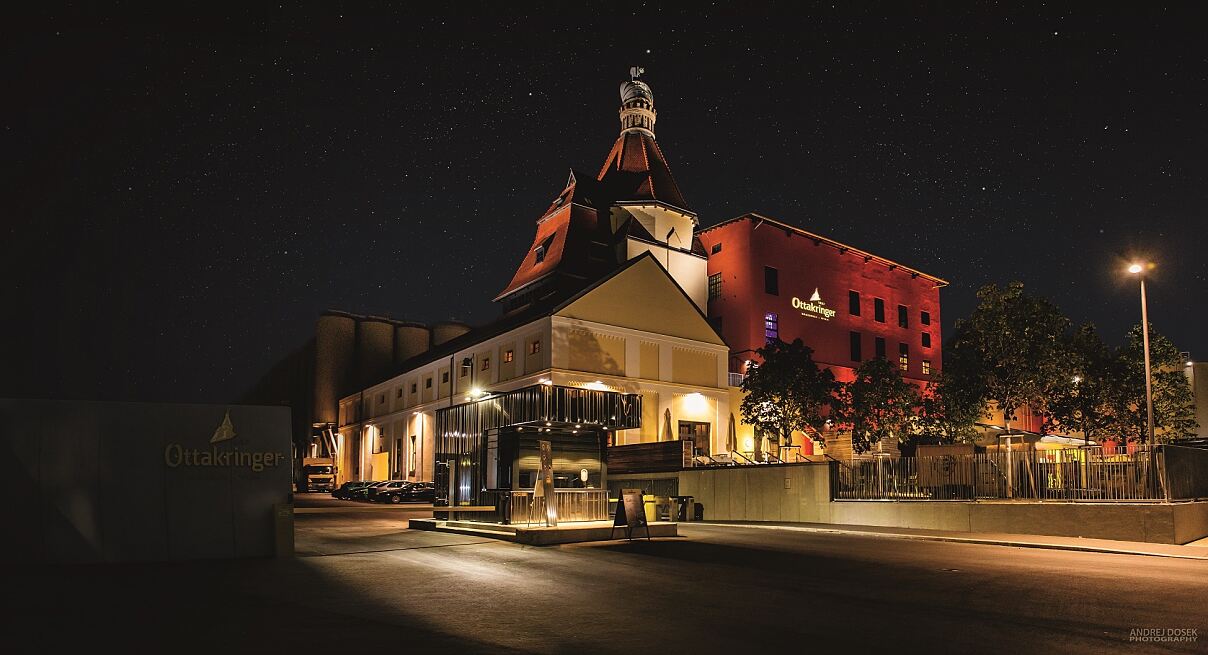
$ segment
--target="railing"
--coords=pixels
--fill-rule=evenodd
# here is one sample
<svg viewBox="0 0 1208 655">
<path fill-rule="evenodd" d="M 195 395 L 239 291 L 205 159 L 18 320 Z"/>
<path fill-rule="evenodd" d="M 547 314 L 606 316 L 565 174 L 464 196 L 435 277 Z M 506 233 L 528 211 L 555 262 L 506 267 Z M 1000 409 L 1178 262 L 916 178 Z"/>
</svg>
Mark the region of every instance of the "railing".
<svg viewBox="0 0 1208 655">
<path fill-rule="evenodd" d="M 534 498 L 531 490 L 488 490 L 484 492 L 488 504 L 494 504 L 496 511 L 478 516 L 477 520 L 509 524 L 522 524 L 531 525 L 545 522 L 546 504 L 544 495 Z M 558 522 L 596 521 L 609 519 L 608 504 L 608 491 L 604 489 L 555 489 L 555 498 Z"/>
<path fill-rule="evenodd" d="M 728 385 L 732 387 L 741 387 L 746 378 L 746 374 L 730 372 L 728 375 Z"/>
<path fill-rule="evenodd" d="M 1129 453 L 1106 454 L 1098 447 L 1051 450 L 1020 450 L 981 454 L 915 457 L 881 457 L 839 465 L 831 464 L 832 496 L 836 499 L 919 499 L 942 500 L 1010 499 L 1122 501 L 1178 499 L 1208 497 L 1208 452 L 1163 446 Z"/>
</svg>

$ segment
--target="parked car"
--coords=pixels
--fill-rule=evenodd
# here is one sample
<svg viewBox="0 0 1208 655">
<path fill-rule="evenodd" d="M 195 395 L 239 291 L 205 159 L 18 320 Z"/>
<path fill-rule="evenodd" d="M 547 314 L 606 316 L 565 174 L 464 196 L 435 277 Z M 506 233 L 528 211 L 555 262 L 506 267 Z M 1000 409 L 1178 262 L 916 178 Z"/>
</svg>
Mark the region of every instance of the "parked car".
<svg viewBox="0 0 1208 655">
<path fill-rule="evenodd" d="M 434 500 L 435 494 L 434 484 L 430 482 L 420 482 L 412 485 L 407 489 L 406 496 L 403 500 L 416 502 L 423 501 L 430 502 Z"/>
<path fill-rule="evenodd" d="M 354 491 L 373 483 L 370 481 L 351 481 L 344 483 L 330 493 L 333 497 L 339 499 L 350 499 Z"/>
<path fill-rule="evenodd" d="M 376 487 L 387 484 L 387 481 L 374 481 L 367 484 L 367 485 L 354 490 L 350 495 L 349 499 L 354 500 L 364 501 L 368 500 L 370 492 Z"/>
<path fill-rule="evenodd" d="M 382 485 L 370 489 L 366 500 L 373 502 L 387 502 L 392 495 L 402 492 L 413 483 L 403 480 L 391 480 Z"/>
</svg>

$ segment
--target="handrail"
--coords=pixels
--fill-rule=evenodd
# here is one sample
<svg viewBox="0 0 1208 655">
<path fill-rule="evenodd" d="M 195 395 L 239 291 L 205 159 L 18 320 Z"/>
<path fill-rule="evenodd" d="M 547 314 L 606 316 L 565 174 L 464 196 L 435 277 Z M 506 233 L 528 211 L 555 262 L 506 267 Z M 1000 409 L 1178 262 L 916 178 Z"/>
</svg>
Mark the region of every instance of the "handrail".
<svg viewBox="0 0 1208 655">
<path fill-rule="evenodd" d="M 736 455 L 752 465 L 756 464 L 758 463 L 742 454 L 740 451 L 735 450 L 730 452 L 732 457 Z"/>
</svg>

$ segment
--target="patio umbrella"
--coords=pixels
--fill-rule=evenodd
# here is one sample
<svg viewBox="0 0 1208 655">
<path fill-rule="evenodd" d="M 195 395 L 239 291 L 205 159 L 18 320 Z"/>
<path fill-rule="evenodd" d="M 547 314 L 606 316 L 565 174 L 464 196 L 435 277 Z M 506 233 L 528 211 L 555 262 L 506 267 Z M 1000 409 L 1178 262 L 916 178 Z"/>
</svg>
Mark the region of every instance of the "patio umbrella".
<svg viewBox="0 0 1208 655">
<path fill-rule="evenodd" d="M 735 418 L 732 412 L 729 415 L 727 441 L 727 452 L 732 452 L 737 450 L 737 442 Z"/>
<path fill-rule="evenodd" d="M 673 440 L 671 424 L 671 414 L 669 408 L 665 410 L 664 416 L 663 439 L 668 441 Z"/>
</svg>

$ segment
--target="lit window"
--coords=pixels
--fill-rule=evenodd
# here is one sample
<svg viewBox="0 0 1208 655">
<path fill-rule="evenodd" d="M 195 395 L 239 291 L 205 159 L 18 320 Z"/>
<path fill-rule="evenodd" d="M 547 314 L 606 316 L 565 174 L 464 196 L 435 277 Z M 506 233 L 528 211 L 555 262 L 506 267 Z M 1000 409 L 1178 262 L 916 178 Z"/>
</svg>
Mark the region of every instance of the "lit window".
<svg viewBox="0 0 1208 655">
<path fill-rule="evenodd" d="M 535 340 L 530 343 L 529 354 L 538 354 L 541 350 L 541 344 L 540 340 Z"/>
<path fill-rule="evenodd" d="M 490 369 L 490 357 L 483 357 L 480 366 L 480 370 L 486 371 Z"/>
<path fill-rule="evenodd" d="M 721 294 L 722 278 L 721 273 L 718 273 L 708 276 L 708 299 L 711 300 L 718 298 Z"/>
<path fill-rule="evenodd" d="M 764 318 L 765 340 L 769 344 L 779 339 L 778 326 L 778 314 L 774 313 L 767 313 Z"/>
<path fill-rule="evenodd" d="M 899 345 L 899 368 L 903 371 L 908 371 L 909 367 L 909 345 L 901 342 Z"/>
<path fill-rule="evenodd" d="M 931 337 L 929 333 L 925 332 L 921 334 L 922 338 L 922 346 L 926 348 L 931 348 Z"/>
<path fill-rule="evenodd" d="M 874 321 L 885 323 L 884 300 L 879 298 L 874 298 Z"/>
<path fill-rule="evenodd" d="M 922 375 L 930 375 L 931 371 L 931 365 L 929 360 L 924 360 L 921 362 L 922 368 Z"/>
<path fill-rule="evenodd" d="M 514 351 L 509 349 L 505 351 L 502 360 L 505 363 L 511 363 L 514 358 Z"/>
</svg>

